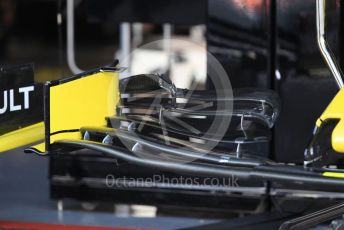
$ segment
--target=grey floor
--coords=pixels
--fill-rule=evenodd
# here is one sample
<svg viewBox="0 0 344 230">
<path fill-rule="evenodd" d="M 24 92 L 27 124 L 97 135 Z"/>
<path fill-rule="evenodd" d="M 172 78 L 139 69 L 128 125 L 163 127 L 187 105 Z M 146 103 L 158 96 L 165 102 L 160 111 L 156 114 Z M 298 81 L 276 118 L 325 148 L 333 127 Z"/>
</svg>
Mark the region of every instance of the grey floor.
<svg viewBox="0 0 344 230">
<path fill-rule="evenodd" d="M 58 212 L 56 206 L 56 202 L 49 200 L 48 173 L 48 158 L 25 154 L 21 148 L 10 152 L 0 153 L 0 220 L 30 221 L 31 222 L 56 223 L 101 226 L 150 228 L 161 229 L 175 229 L 200 225 L 215 222 L 215 220 L 207 220 L 194 218 L 166 217 L 121 217 L 111 212 L 96 212 L 64 208 L 63 212 Z"/>
</svg>

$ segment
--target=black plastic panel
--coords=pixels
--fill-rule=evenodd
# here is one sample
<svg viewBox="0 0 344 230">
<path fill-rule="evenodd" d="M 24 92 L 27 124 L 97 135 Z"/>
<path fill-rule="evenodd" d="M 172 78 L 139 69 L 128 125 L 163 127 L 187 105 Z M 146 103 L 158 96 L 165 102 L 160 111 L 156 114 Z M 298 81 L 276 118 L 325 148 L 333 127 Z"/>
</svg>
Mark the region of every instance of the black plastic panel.
<svg viewBox="0 0 344 230">
<path fill-rule="evenodd" d="M 0 125 L 1 123 L 0 134 L 15 130 L 35 123 L 43 120 L 42 85 L 34 84 L 34 79 L 33 64 L 26 64 L 24 65 L 8 66 L 0 68 Z"/>
</svg>

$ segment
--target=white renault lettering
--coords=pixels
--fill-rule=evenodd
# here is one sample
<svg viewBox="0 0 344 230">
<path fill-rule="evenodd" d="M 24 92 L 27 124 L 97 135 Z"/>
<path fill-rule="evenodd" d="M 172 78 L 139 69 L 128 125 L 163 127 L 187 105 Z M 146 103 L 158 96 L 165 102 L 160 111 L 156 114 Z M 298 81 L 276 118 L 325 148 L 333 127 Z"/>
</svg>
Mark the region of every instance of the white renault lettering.
<svg viewBox="0 0 344 230">
<path fill-rule="evenodd" d="M 2 114 L 9 110 L 10 111 L 18 111 L 23 109 L 21 108 L 28 109 L 29 109 L 30 105 L 29 100 L 29 96 L 30 92 L 34 91 L 34 86 L 25 86 L 27 87 L 22 87 L 18 89 L 18 92 L 23 95 L 24 99 L 24 105 L 18 104 L 15 103 L 15 89 L 5 90 L 3 92 L 3 105 L 0 109 L 0 114 Z M 9 102 L 8 100 L 9 97 Z"/>
</svg>

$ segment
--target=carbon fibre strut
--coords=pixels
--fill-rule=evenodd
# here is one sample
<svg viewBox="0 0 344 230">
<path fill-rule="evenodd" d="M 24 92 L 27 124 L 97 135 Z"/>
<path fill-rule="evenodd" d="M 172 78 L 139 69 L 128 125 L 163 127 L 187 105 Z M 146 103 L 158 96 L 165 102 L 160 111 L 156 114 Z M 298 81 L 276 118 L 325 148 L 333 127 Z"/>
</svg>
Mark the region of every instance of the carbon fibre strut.
<svg viewBox="0 0 344 230">
<path fill-rule="evenodd" d="M 344 203 L 342 203 L 325 209 L 314 212 L 301 217 L 286 221 L 280 226 L 279 230 L 303 230 L 308 229 L 322 223 L 338 218 L 342 218 L 342 217 L 344 213 Z M 343 225 L 342 224 L 341 228 L 337 228 L 339 229 L 343 229 Z"/>
</svg>

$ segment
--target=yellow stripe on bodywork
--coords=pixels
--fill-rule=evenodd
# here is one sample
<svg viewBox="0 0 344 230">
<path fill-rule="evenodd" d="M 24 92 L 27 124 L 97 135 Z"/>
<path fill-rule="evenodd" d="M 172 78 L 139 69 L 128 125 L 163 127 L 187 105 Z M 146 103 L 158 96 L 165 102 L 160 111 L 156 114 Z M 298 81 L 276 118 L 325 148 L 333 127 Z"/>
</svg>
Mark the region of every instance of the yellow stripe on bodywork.
<svg viewBox="0 0 344 230">
<path fill-rule="evenodd" d="M 30 126 L 11 132 L 5 134 L 0 136 L 0 152 L 8 151 L 9 150 L 24 146 L 44 139 L 44 124 L 45 123 L 41 122 Z"/>
<path fill-rule="evenodd" d="M 27 149 L 25 151 L 29 153 L 45 153 L 45 142 L 38 144 Z"/>
<path fill-rule="evenodd" d="M 344 180 L 344 173 L 336 172 L 324 172 L 322 175 L 326 177 L 343 178 Z"/>
<path fill-rule="evenodd" d="M 329 105 L 321 116 L 317 121 L 317 126 L 320 127 L 322 123 L 322 121 L 324 121 L 328 119 L 339 119 L 339 122 L 334 129 L 332 133 L 331 140 L 333 149 L 337 152 L 344 153 L 344 89 L 341 89 Z"/>
<path fill-rule="evenodd" d="M 115 114 L 115 106 L 119 99 L 118 90 L 118 72 L 99 72 L 94 74 L 87 76 L 65 83 L 50 87 L 50 133 L 66 130 L 80 129 L 83 126 L 106 126 L 106 117 L 111 116 Z M 81 139 L 80 132 L 66 132 L 53 135 L 50 136 L 50 144 L 57 140 L 66 139 Z"/>
<path fill-rule="evenodd" d="M 84 126 L 97 126 L 102 127 L 106 126 L 106 117 L 111 116 L 115 114 L 115 106 L 119 99 L 118 90 L 118 72 L 99 72 L 76 79 L 71 81 L 56 85 L 50 87 L 49 111 L 50 125 L 50 144 L 54 143 L 56 140 L 69 139 L 81 139 L 81 134 L 79 131 L 73 132 L 62 132 L 60 131 L 73 130 L 78 130 Z M 46 152 L 46 142 L 30 147 L 27 152 L 38 152 L 42 153 Z M 52 134 L 52 133 L 59 132 L 61 133 Z"/>
</svg>

